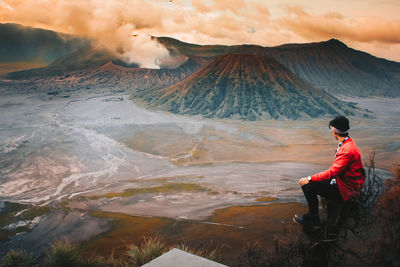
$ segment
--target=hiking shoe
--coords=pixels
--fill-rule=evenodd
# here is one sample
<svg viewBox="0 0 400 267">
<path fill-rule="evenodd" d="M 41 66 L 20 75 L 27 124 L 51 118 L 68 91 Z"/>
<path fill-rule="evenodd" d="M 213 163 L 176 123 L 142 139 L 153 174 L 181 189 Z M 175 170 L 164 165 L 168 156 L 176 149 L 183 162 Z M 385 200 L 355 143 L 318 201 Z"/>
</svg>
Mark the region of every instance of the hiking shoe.
<svg viewBox="0 0 400 267">
<path fill-rule="evenodd" d="M 308 214 L 300 215 L 294 215 L 293 220 L 296 223 L 306 226 L 319 226 L 320 224 L 320 220 L 318 216 L 317 215 L 313 215 L 306 213 Z"/>
</svg>

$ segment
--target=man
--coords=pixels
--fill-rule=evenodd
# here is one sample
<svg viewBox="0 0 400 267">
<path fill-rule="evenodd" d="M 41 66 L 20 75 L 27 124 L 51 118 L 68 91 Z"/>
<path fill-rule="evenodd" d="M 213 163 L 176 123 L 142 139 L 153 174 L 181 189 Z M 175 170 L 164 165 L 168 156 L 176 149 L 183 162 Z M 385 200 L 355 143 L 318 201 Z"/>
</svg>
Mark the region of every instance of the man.
<svg viewBox="0 0 400 267">
<path fill-rule="evenodd" d="M 337 116 L 328 123 L 334 137 L 339 142 L 335 155 L 334 162 L 328 170 L 300 179 L 299 181 L 309 207 L 309 213 L 300 216 L 296 214 L 293 218 L 294 222 L 304 225 L 313 226 L 318 226 L 320 222 L 318 210 L 318 194 L 328 199 L 343 202 L 347 201 L 360 192 L 363 186 L 365 178 L 365 172 L 361 160 L 360 151 L 348 134 L 350 128 L 348 119 L 343 116 Z"/>
</svg>

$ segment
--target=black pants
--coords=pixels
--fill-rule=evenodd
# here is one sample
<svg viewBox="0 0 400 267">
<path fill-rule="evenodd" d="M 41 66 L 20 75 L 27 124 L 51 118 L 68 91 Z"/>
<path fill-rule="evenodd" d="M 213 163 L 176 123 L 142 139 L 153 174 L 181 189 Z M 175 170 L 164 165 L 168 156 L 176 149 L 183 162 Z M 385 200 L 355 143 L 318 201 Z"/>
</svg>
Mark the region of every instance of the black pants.
<svg viewBox="0 0 400 267">
<path fill-rule="evenodd" d="M 320 195 L 330 200 L 334 200 L 340 202 L 344 202 L 339 192 L 337 184 L 331 185 L 329 180 L 327 181 L 321 181 L 315 182 L 311 181 L 307 184 L 301 187 L 302 189 L 308 204 L 310 214 L 318 216 L 318 199 L 317 195 Z"/>
</svg>

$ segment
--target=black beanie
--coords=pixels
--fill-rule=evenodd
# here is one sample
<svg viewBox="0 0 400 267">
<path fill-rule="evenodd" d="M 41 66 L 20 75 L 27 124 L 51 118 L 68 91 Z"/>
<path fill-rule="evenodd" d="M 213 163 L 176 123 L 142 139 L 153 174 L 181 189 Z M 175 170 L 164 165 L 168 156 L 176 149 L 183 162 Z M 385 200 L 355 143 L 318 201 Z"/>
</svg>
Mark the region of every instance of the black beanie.
<svg viewBox="0 0 400 267">
<path fill-rule="evenodd" d="M 349 130 L 350 128 L 349 124 L 349 120 L 346 117 L 342 116 L 336 116 L 334 119 L 329 122 L 329 129 L 332 126 L 337 129 L 343 132 L 345 132 Z"/>
</svg>

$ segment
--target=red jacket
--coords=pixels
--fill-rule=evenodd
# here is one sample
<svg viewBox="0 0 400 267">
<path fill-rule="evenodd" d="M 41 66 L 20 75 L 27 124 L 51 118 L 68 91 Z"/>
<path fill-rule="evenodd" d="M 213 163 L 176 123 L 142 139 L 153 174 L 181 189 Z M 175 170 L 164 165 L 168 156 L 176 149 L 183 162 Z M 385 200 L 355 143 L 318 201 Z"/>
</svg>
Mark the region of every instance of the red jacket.
<svg viewBox="0 0 400 267">
<path fill-rule="evenodd" d="M 334 161 L 329 169 L 311 176 L 311 181 L 318 181 L 329 180 L 335 177 L 338 187 L 339 191 L 344 201 L 348 200 L 362 189 L 364 183 L 365 177 L 365 172 L 362 165 L 360 152 L 359 150 L 351 138 L 348 138 L 341 146 L 337 152 Z"/>
</svg>

